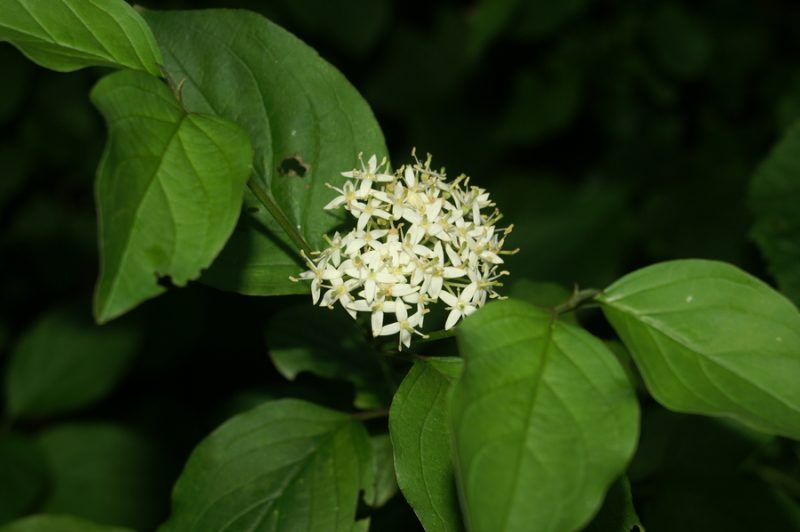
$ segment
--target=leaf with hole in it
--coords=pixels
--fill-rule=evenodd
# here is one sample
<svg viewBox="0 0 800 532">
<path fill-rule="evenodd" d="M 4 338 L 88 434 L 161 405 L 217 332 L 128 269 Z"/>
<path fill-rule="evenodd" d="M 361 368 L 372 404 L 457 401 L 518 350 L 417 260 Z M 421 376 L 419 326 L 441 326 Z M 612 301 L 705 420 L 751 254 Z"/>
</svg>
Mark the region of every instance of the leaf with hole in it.
<svg viewBox="0 0 800 532">
<path fill-rule="evenodd" d="M 601 342 L 580 328 L 556 320 L 548 313 L 525 303 L 511 300 L 488 304 L 458 328 L 458 341 L 465 367 L 451 397 L 451 408 L 456 474 L 467 528 L 476 532 L 503 530 L 508 532 L 535 530 L 548 531 L 575 530 L 585 525 L 602 504 L 604 493 L 624 469 L 635 448 L 638 432 L 638 405 L 635 394 L 616 358 Z"/>
<path fill-rule="evenodd" d="M 35 509 L 46 489 L 49 478 L 44 456 L 34 443 L 21 436 L 12 433 L 0 437 L 0 524 L 26 514 Z"/>
<path fill-rule="evenodd" d="M 269 402 L 231 419 L 218 428 L 195 448 L 174 488 L 172 514 L 162 530 L 169 531 L 201 530 L 211 532 L 226 530 L 295 531 L 350 531 L 354 529 L 359 492 L 364 488 L 367 500 L 372 498 L 370 477 L 372 469 L 369 438 L 363 426 L 348 415 L 301 401 L 289 399 Z"/>
<path fill-rule="evenodd" d="M 775 277 L 782 291 L 797 304 L 800 304 L 800 208 L 800 121 L 789 130 L 785 136 L 775 147 L 752 178 L 749 196 L 750 205 L 755 215 L 755 224 L 752 230 L 752 235 L 767 261 L 770 271 Z"/>
<path fill-rule="evenodd" d="M 232 232 L 239 216 L 244 187 L 251 170 L 252 153 L 247 136 L 238 126 L 216 116 L 184 112 L 167 86 L 157 79 L 142 73 L 127 71 L 113 74 L 101 80 L 92 91 L 92 100 L 104 115 L 110 131 L 110 138 L 98 171 L 96 189 L 102 271 L 95 292 L 95 316 L 100 323 L 110 320 L 164 291 L 158 280 L 158 276 L 169 276 L 174 284 L 181 286 L 194 279 L 214 260 Z"/>
<path fill-rule="evenodd" d="M 67 515 L 53 515 L 43 514 L 29 516 L 15 521 L 0 528 L 0 532 L 133 532 L 129 529 L 112 526 L 99 524 L 76 517 Z"/>
<path fill-rule="evenodd" d="M 89 317 L 81 318 L 76 309 L 70 307 L 56 310 L 46 314 L 21 336 L 12 353 L 6 377 L 6 395 L 9 413 L 12 417 L 39 418 L 72 411 L 91 404 L 107 395 L 121 379 L 129 367 L 138 346 L 136 331 L 128 327 L 114 325 L 107 328 L 101 328 L 92 323 Z"/>
<path fill-rule="evenodd" d="M 603 311 L 630 351 L 650 392 L 664 406 L 680 412 L 727 416 L 759 430 L 800 439 L 800 388 L 797 384 L 800 376 L 800 314 L 790 301 L 756 278 L 729 264 L 705 260 L 679 260 L 649 266 L 623 277 L 608 288 L 596 299 L 603 305 Z"/>
<path fill-rule="evenodd" d="M 90 66 L 126 67 L 159 75 L 162 58 L 152 33 L 140 15 L 125 0 L 0 0 L 0 41 L 9 41 L 33 61 L 47 68 L 64 72 L 71 71 Z"/>
<path fill-rule="evenodd" d="M 314 250 L 324 246 L 323 236 L 345 221 L 344 212 L 322 210 L 334 194 L 324 183 L 341 185 L 345 178 L 339 174 L 356 166 L 358 153 L 384 155 L 386 150 L 382 133 L 368 105 L 343 75 L 296 37 L 254 13 L 238 10 L 209 10 L 184 12 L 146 12 L 144 16 L 151 25 L 164 54 L 166 69 L 177 84 L 181 82 L 183 103 L 190 111 L 212 113 L 237 123 L 249 133 L 254 148 L 256 172 L 286 215 Z M 288 278 L 304 269 L 285 233 L 249 192 L 245 199 L 245 211 L 237 229 L 220 257 L 203 277 L 203 281 L 219 288 L 257 295 L 306 293 L 308 285 L 291 283 Z"/>
<path fill-rule="evenodd" d="M 282 310 L 276 313 L 267 325 L 266 336 L 270 357 L 278 370 L 286 379 L 294 380 L 300 372 L 310 372 L 321 377 L 344 380 L 352 383 L 355 389 L 354 405 L 360 408 L 378 408 L 387 406 L 391 402 L 392 389 L 381 367 L 380 357 L 385 356 L 367 342 L 358 324 L 343 311 L 315 307 L 308 304 L 300 304 Z M 310 329 L 315 334 L 307 334 Z"/>
<path fill-rule="evenodd" d="M 461 522 L 452 461 L 451 436 L 449 424 L 449 398 L 453 383 L 458 378 L 463 362 L 458 358 L 437 357 L 416 362 L 403 381 L 395 396 L 390 410 L 389 427 L 393 445 L 398 484 L 403 494 L 428 532 L 455 532 L 463 529 Z"/>
</svg>

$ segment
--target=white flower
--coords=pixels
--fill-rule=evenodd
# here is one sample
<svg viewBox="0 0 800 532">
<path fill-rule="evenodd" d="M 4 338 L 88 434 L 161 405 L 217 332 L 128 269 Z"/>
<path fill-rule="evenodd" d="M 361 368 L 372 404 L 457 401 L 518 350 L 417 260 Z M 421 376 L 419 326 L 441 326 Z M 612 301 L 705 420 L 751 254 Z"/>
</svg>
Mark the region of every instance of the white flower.
<svg viewBox="0 0 800 532">
<path fill-rule="evenodd" d="M 445 303 L 449 305 L 448 310 L 450 310 L 445 326 L 446 330 L 452 329 L 461 318 L 468 316 L 477 310 L 477 306 L 473 304 L 472 299 L 478 287 L 473 283 L 471 283 L 456 296 L 448 292 L 441 292 L 440 297 Z"/>
<path fill-rule="evenodd" d="M 379 336 L 383 326 L 384 313 L 395 313 L 396 301 L 388 301 L 382 296 L 370 302 L 364 299 L 357 300 L 350 304 L 348 308 L 358 312 L 371 312 L 371 327 L 373 336 Z"/>
<path fill-rule="evenodd" d="M 416 161 L 389 174 L 386 158 L 380 161 L 373 154 L 365 164 L 359 155 L 361 168 L 341 173 L 348 179 L 341 187 L 327 185 L 338 193 L 324 208 L 344 208 L 355 220 L 355 228 L 344 235 L 337 233 L 328 240 L 328 247 L 310 258 L 304 256 L 310 269 L 292 280 L 311 280 L 312 302 L 332 308 L 338 301 L 353 318 L 359 313 L 370 313 L 372 336 L 398 335 L 398 348 L 409 347 L 414 334 L 424 336 L 421 330 L 429 306 L 441 300 L 448 305 L 447 330 L 485 304 L 488 299 L 500 297 L 496 290 L 505 271 L 496 271 L 502 259 L 504 241 L 511 228 L 498 229 L 495 225 L 501 217 L 485 189 L 469 185 L 469 178 L 463 175 L 448 183 L 444 172 L 432 170 L 430 155 L 424 163 Z M 385 325 L 384 319 L 393 314 L 396 320 Z M 412 305 L 416 310 L 409 316 L 408 305 Z"/>
<path fill-rule="evenodd" d="M 410 347 L 412 333 L 425 336 L 414 328 L 421 324 L 423 312 L 419 311 L 409 317 L 405 305 L 401 302 L 395 305 L 395 313 L 397 317 L 397 322 L 384 326 L 380 331 L 379 335 L 382 336 L 390 335 L 399 333 L 399 349 L 402 349 L 402 346 Z"/>
</svg>

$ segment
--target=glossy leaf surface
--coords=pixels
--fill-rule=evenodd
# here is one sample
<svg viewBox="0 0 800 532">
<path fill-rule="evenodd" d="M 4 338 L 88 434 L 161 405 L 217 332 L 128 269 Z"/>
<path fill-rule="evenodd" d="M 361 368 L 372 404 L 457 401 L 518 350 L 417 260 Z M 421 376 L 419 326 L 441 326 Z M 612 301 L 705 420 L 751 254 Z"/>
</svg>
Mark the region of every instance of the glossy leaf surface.
<svg viewBox="0 0 800 532">
<path fill-rule="evenodd" d="M 800 439 L 800 388 L 797 384 L 800 373 L 800 314 L 791 302 L 758 279 L 729 264 L 702 260 L 680 260 L 653 265 L 629 274 L 612 285 L 599 298 L 605 314 L 630 351 L 649 390 L 659 402 L 676 411 L 731 417 L 747 425 L 765 431 Z"/>
<path fill-rule="evenodd" d="M 289 399 L 269 402 L 228 420 L 196 447 L 174 489 L 172 515 L 163 528 L 167 531 L 202 530 L 211 532 L 224 530 L 295 531 L 351 531 L 354 527 L 359 491 L 364 488 L 371 498 L 369 478 L 371 474 L 370 443 L 364 427 L 347 415 L 301 401 Z"/>
<path fill-rule="evenodd" d="M 194 279 L 214 260 L 232 232 L 239 216 L 245 183 L 251 172 L 252 153 L 247 136 L 238 126 L 217 116 L 185 113 L 168 87 L 156 78 L 136 72 L 119 72 L 102 79 L 92 91 L 92 99 L 108 123 L 110 138 L 98 171 L 96 190 L 100 230 L 101 272 L 95 294 L 95 314 L 100 323 L 112 319 L 165 290 L 158 282 L 159 277 L 169 276 L 174 284 L 181 286 Z"/>
<path fill-rule="evenodd" d="M 45 67 L 62 72 L 72 71 L 89 66 L 125 67 L 160 75 L 161 55 L 152 33 L 140 15 L 125 0 L 0 0 L 0 41 L 9 41 L 33 61 Z"/>
<path fill-rule="evenodd" d="M 183 102 L 190 111 L 216 114 L 237 123 L 249 134 L 254 150 L 256 172 L 288 219 L 314 250 L 324 246 L 324 235 L 345 221 L 344 211 L 326 211 L 322 208 L 336 195 L 324 183 L 340 186 L 346 179 L 339 174 L 358 166 L 358 154 L 384 156 L 386 149 L 381 131 L 368 105 L 342 74 L 296 37 L 256 13 L 237 10 L 206 10 L 182 12 L 146 12 L 145 17 L 151 25 L 164 53 L 166 69 L 174 81 L 182 84 Z M 245 214 L 230 242 L 204 280 L 219 288 L 260 295 L 306 293 L 308 285 L 291 283 L 287 277 L 301 271 L 296 249 L 266 210 L 248 193 L 245 202 Z"/>
<path fill-rule="evenodd" d="M 404 379 L 393 400 L 390 412 L 389 425 L 394 451 L 394 456 L 398 483 L 403 494 L 428 532 L 457 531 L 462 529 L 459 512 L 452 458 L 451 433 L 449 423 L 449 398 L 453 384 L 458 378 L 462 365 L 461 359 L 443 357 L 417 361 Z"/>
<path fill-rule="evenodd" d="M 474 531 L 574 530 L 586 525 L 600 506 L 606 490 L 624 469 L 633 452 L 638 435 L 638 406 L 634 391 L 615 356 L 601 342 L 582 329 L 553 319 L 550 314 L 526 303 L 510 300 L 487 305 L 459 327 L 458 343 L 466 365 L 453 393 L 451 411 L 453 421 L 457 478 L 467 528 Z"/>
</svg>

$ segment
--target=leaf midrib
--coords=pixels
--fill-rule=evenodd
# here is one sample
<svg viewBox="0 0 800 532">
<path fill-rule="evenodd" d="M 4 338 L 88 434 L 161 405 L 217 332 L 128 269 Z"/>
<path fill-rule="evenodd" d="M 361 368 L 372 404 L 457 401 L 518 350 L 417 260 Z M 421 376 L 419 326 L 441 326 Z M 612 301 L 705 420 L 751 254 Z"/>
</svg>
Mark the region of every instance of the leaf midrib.
<svg viewBox="0 0 800 532">
<path fill-rule="evenodd" d="M 647 319 L 649 315 L 641 315 L 629 307 L 622 305 L 605 302 L 607 305 L 621 312 L 625 315 L 630 317 L 639 323 L 656 331 L 690 352 L 700 355 L 701 359 L 710 363 L 720 369 L 730 373 L 741 379 L 782 405 L 793 411 L 799 411 L 797 407 L 788 403 L 782 398 L 773 394 L 771 391 L 759 385 L 755 382 L 731 368 L 723 364 L 718 358 L 711 355 L 701 349 L 689 347 L 684 339 L 668 328 L 662 327 L 659 321 Z M 751 409 L 744 407 L 749 411 Z M 666 358 L 662 353 L 662 357 Z"/>
<path fill-rule="evenodd" d="M 555 318 L 553 317 L 547 323 L 547 332 L 542 350 L 542 361 L 538 373 L 535 378 L 534 384 L 526 410 L 523 427 L 529 427 L 532 421 L 538 396 L 544 376 L 547 365 L 549 349 L 553 342 L 553 337 L 555 325 Z M 520 480 L 520 465 L 524 452 L 526 439 L 524 434 L 519 440 L 517 452 L 514 460 L 515 466 L 513 472 L 513 479 L 509 495 L 500 530 L 507 530 L 508 522 L 510 518 L 511 511 Z"/>
<path fill-rule="evenodd" d="M 189 115 L 183 114 L 170 134 L 169 139 L 160 154 L 158 160 L 158 165 L 148 179 L 148 182 L 134 210 L 132 218 L 135 222 L 130 224 L 126 235 L 124 239 L 123 251 L 118 261 L 114 276 L 109 287 L 108 294 L 106 302 L 103 306 L 103 315 L 113 299 L 117 289 L 123 266 L 130 252 L 130 241 L 133 235 L 136 225 L 135 220 L 137 220 L 142 209 L 146 199 L 150 193 L 155 182 L 165 163 L 165 157 L 171 146 L 178 136 L 183 125 Z M 170 264 L 174 259 L 174 246 L 173 251 L 170 255 L 169 260 Z M 169 204 L 169 197 L 165 194 L 165 198 Z M 177 233 L 177 228 L 173 227 L 173 232 Z"/>
<path fill-rule="evenodd" d="M 300 459 L 295 462 L 290 467 L 299 463 L 301 464 L 285 481 L 283 485 L 277 490 L 276 496 L 260 500 L 252 504 L 247 508 L 233 517 L 219 529 L 222 532 L 226 530 L 241 517 L 245 515 L 262 504 L 264 504 L 260 514 L 253 523 L 251 530 L 255 530 L 262 524 L 264 519 L 275 506 L 287 493 L 295 483 L 307 469 L 316 456 L 321 450 L 325 446 L 339 434 L 342 430 L 347 428 L 352 422 L 349 420 L 343 419 L 333 430 L 326 432 L 308 452 Z M 263 473 L 265 475 L 272 474 L 275 470 Z M 208 512 L 212 505 L 209 505 L 204 513 Z M 340 507 L 337 504 L 337 516 Z M 198 523 L 202 521 L 198 519 Z"/>
</svg>

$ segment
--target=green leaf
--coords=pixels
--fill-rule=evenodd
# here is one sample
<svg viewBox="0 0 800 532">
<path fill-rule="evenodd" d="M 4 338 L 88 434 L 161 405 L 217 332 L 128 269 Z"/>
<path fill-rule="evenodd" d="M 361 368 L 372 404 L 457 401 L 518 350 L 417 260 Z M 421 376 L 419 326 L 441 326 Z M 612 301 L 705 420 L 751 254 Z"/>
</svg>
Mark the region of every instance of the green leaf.
<svg viewBox="0 0 800 532">
<path fill-rule="evenodd" d="M 143 19 L 126 1 L 118 0 L 0 0 L 0 41 L 9 41 L 34 62 L 56 71 L 67 72 L 90 66 L 126 67 L 159 75 L 162 58 L 152 33 Z"/>
<path fill-rule="evenodd" d="M 456 470 L 467 528 L 474 531 L 575 530 L 585 525 L 601 505 L 605 491 L 624 469 L 635 448 L 638 432 L 638 406 L 634 392 L 616 358 L 600 341 L 578 327 L 553 320 L 551 314 L 516 300 L 488 304 L 458 328 L 458 342 L 465 361 L 464 371 L 453 392 L 451 407 L 454 431 Z"/>
<path fill-rule="evenodd" d="M 75 309 L 70 307 L 52 311 L 46 314 L 21 336 L 12 353 L 6 377 L 6 395 L 9 413 L 12 417 L 39 418 L 72 411 L 91 404 L 107 396 L 126 373 L 138 348 L 138 338 L 135 330 L 125 326 L 115 326 L 99 328 Z"/>
<path fill-rule="evenodd" d="M 797 207 L 800 202 L 800 123 L 796 123 L 774 148 L 753 177 L 749 194 L 750 204 L 756 218 L 755 224 L 752 230 L 752 235 L 766 259 L 770 270 L 777 280 L 782 291 L 797 304 L 800 304 L 800 211 Z"/>
<path fill-rule="evenodd" d="M 448 415 L 451 389 L 461 370 L 462 360 L 457 358 L 432 358 L 416 362 L 402 383 L 395 396 L 390 410 L 389 427 L 394 450 L 397 481 L 403 494 L 428 532 L 451 531 L 462 530 L 451 453 L 451 434 Z"/>
<path fill-rule="evenodd" d="M 100 81 L 92 92 L 92 100 L 106 118 L 110 132 L 110 139 L 98 171 L 96 192 L 100 230 L 101 272 L 95 295 L 95 311 L 98 321 L 106 322 L 165 290 L 158 283 L 158 276 L 169 276 L 178 287 L 198 277 L 221 250 L 234 228 L 239 215 L 244 186 L 251 170 L 252 152 L 246 135 L 238 126 L 218 117 L 184 112 L 166 85 L 148 75 L 128 71 L 113 74 Z"/>
<path fill-rule="evenodd" d="M 350 531 L 354 528 L 359 489 L 367 490 L 367 499 L 371 498 L 369 477 L 371 473 L 370 443 L 364 427 L 347 415 L 301 401 L 287 399 L 269 402 L 227 421 L 196 447 L 173 491 L 173 512 L 163 530 L 201 530 L 206 531 L 237 530 Z"/>
<path fill-rule="evenodd" d="M 368 517 L 363 519 L 356 521 L 352 529 L 352 532 L 369 532 L 371 523 L 371 519 Z"/>
<path fill-rule="evenodd" d="M 630 482 L 626 476 L 622 476 L 614 482 L 608 491 L 603 505 L 598 513 L 588 526 L 584 530 L 584 532 L 635 532 L 644 530 L 633 503 Z"/>
<path fill-rule="evenodd" d="M 800 388 L 796 385 L 800 372 L 800 314 L 791 303 L 764 283 L 733 266 L 720 262 L 701 260 L 681 260 L 656 264 L 629 274 L 612 285 L 598 298 L 605 314 L 630 351 L 650 392 L 664 406 L 679 412 L 726 416 L 763 431 L 800 438 Z"/>
<path fill-rule="evenodd" d="M 77 517 L 64 515 L 43 515 L 30 516 L 13 522 L 0 528 L 0 532 L 131 532 L 129 529 L 97 524 Z"/>
<path fill-rule="evenodd" d="M 293 226 L 297 227 L 312 248 L 317 249 L 324 245 L 323 236 L 345 221 L 344 212 L 323 211 L 323 207 L 334 196 L 324 183 L 339 185 L 346 180 L 339 173 L 357 167 L 357 153 L 384 155 L 386 150 L 381 131 L 367 103 L 340 73 L 300 40 L 257 14 L 238 10 L 207 10 L 183 12 L 146 12 L 145 17 L 151 25 L 165 56 L 166 69 L 176 82 L 181 82 L 184 106 L 191 111 L 217 114 L 239 124 L 250 134 L 255 153 L 255 170 Z M 246 213 L 228 245 L 203 280 L 219 288 L 260 295 L 293 294 L 307 291 L 307 286 L 291 283 L 288 278 L 302 269 L 292 245 L 285 234 L 259 203 L 248 193 L 245 199 Z"/>
<path fill-rule="evenodd" d="M 48 473 L 42 453 L 33 443 L 22 437 L 13 434 L 0 437 L 0 524 L 25 514 L 34 509 L 36 504 L 44 494 L 48 478 Z"/>
<path fill-rule="evenodd" d="M 373 497 L 365 502 L 373 507 L 380 507 L 385 504 L 397 493 L 398 487 L 396 479 L 392 443 L 389 434 L 379 434 L 371 437 L 372 461 L 372 482 L 373 486 L 372 491 Z"/>
<path fill-rule="evenodd" d="M 127 526 L 136 529 L 154 529 L 162 514 L 161 501 L 168 492 L 160 477 L 162 468 L 156 448 L 146 439 L 131 430 L 115 425 L 95 423 L 75 423 L 54 427 L 40 436 L 39 443 L 46 455 L 53 480 L 52 488 L 43 507 L 44 512 L 69 514 L 111 525 Z"/>
<path fill-rule="evenodd" d="M 276 367 L 284 377 L 294 380 L 299 373 L 308 371 L 322 377 L 349 381 L 355 386 L 356 394 L 354 404 L 360 408 L 377 408 L 388 405 L 391 400 L 391 391 L 381 368 L 379 359 L 382 355 L 369 345 L 356 322 L 344 312 L 315 307 L 310 304 L 299 304 L 277 312 L 267 326 L 266 335 L 270 355 Z"/>
</svg>

